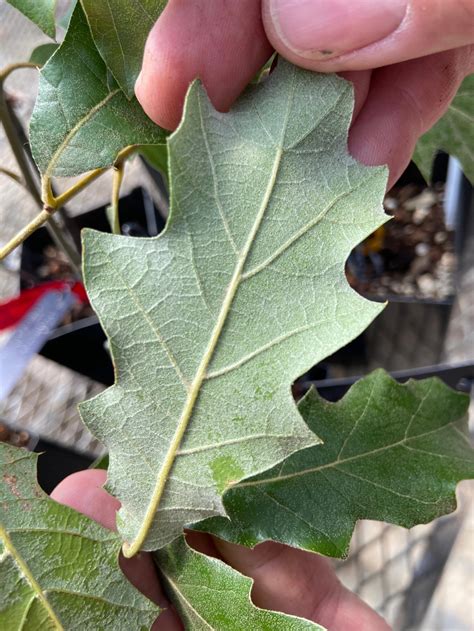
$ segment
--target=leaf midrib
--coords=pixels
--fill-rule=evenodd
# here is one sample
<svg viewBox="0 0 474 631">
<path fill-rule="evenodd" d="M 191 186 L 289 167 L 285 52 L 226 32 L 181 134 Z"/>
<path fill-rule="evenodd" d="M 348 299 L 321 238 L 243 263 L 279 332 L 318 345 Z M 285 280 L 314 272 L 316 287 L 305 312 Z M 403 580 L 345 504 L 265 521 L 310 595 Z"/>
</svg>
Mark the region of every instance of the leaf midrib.
<svg viewBox="0 0 474 631">
<path fill-rule="evenodd" d="M 34 577 L 28 566 L 16 549 L 6 530 L 0 525 L 0 538 L 3 542 L 5 549 L 12 558 L 20 572 L 24 577 L 31 587 L 34 593 L 34 598 L 37 598 L 43 606 L 57 631 L 64 631 L 64 628 L 56 615 L 43 590 Z M 28 602 L 27 609 L 31 606 L 33 599 Z"/>
<path fill-rule="evenodd" d="M 212 631 L 216 631 L 215 627 L 211 626 L 199 613 L 193 606 L 176 584 L 163 570 L 160 566 L 160 571 L 175 591 L 177 596 L 196 616 L 200 620 Z"/>
<path fill-rule="evenodd" d="M 126 557 L 134 556 L 140 549 L 146 539 L 163 494 L 170 473 L 180 446 L 192 416 L 193 411 L 203 383 L 207 375 L 207 370 L 227 319 L 230 309 L 241 280 L 244 267 L 269 203 L 275 184 L 283 153 L 283 147 L 277 147 L 270 177 L 262 202 L 253 225 L 243 249 L 238 258 L 236 266 L 230 282 L 225 293 L 224 299 L 214 328 L 198 369 L 189 389 L 187 398 L 180 419 L 161 468 L 158 474 L 156 484 L 142 524 L 133 542 L 124 544 L 123 552 Z"/>
<path fill-rule="evenodd" d="M 88 113 L 78 121 L 67 134 L 54 153 L 50 161 L 44 174 L 46 179 L 51 177 L 56 166 L 62 154 L 74 136 L 79 132 L 81 128 L 91 120 L 95 114 L 99 112 L 113 97 L 121 91 L 119 87 L 117 89 L 110 92 L 103 99 L 87 112 Z"/>
</svg>

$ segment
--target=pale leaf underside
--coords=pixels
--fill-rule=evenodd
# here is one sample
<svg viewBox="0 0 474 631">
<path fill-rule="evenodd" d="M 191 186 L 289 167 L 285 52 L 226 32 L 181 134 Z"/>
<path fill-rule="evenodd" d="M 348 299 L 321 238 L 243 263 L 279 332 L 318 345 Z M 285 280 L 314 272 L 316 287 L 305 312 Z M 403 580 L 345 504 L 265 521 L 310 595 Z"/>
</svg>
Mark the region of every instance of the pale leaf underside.
<svg viewBox="0 0 474 631">
<path fill-rule="evenodd" d="M 81 408 L 85 422 L 110 450 L 109 488 L 123 503 L 117 520 L 130 555 L 140 547 L 157 549 L 180 535 L 184 526 L 210 516 L 226 514 L 220 496 L 229 485 L 264 470 L 318 440 L 301 419 L 290 393 L 294 378 L 359 334 L 383 307 L 353 293 L 346 281 L 343 264 L 352 248 L 386 219 L 381 207 L 386 180 L 386 169 L 364 167 L 349 157 L 346 147 L 353 103 L 352 86 L 336 76 L 318 75 L 281 62 L 268 81 L 248 89 L 228 115 L 214 111 L 199 83 L 188 94 L 183 122 L 169 142 L 171 178 L 172 210 L 166 231 L 155 239 L 137 239 L 85 232 L 85 278 L 90 298 L 109 337 L 117 373 L 117 384 Z"/>
</svg>

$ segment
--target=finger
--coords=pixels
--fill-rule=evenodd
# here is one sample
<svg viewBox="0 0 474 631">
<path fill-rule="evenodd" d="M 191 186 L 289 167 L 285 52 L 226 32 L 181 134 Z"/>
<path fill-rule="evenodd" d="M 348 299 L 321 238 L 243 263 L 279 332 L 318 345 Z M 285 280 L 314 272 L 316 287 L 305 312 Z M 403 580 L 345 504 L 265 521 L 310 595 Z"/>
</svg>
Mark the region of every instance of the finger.
<svg viewBox="0 0 474 631">
<path fill-rule="evenodd" d="M 340 76 L 348 80 L 353 84 L 354 92 L 354 108 L 352 118 L 353 122 L 356 119 L 363 107 L 369 93 L 372 71 L 370 70 L 365 70 L 363 71 L 354 71 L 340 72 Z"/>
<path fill-rule="evenodd" d="M 444 112 L 455 94 L 466 72 L 466 68 L 469 58 L 469 52 L 465 48 L 454 51 L 450 51 L 376 70 L 372 73 L 371 86 L 363 107 L 352 126 L 349 137 L 349 150 L 355 158 L 368 165 L 388 164 L 390 173 L 389 187 L 396 181 L 408 164 L 419 136 L 429 129 Z"/>
<path fill-rule="evenodd" d="M 99 523 L 109 530 L 116 530 L 116 513 L 120 507 L 120 502 L 109 494 L 102 488 L 106 481 L 107 476 L 106 471 L 97 469 L 88 469 L 70 475 L 58 484 L 51 494 L 51 498 L 74 509 Z"/>
<path fill-rule="evenodd" d="M 120 503 L 102 488 L 106 480 L 106 472 L 102 470 L 95 470 L 91 469 L 72 474 L 60 483 L 51 493 L 51 497 L 58 502 L 67 505 L 111 530 L 116 530 L 115 523 L 116 512 L 120 507 Z M 163 608 L 167 608 L 159 617 L 153 628 L 160 631 L 178 631 L 183 628 L 174 610 L 169 607 L 169 603 L 163 593 L 158 580 L 154 564 L 150 554 L 140 553 L 131 559 L 125 559 L 121 554 L 120 559 L 120 567 L 132 584 L 151 600 Z"/>
<path fill-rule="evenodd" d="M 191 81 L 198 77 L 202 80 L 216 108 L 223 111 L 227 109 L 273 52 L 264 33 L 261 17 L 260 0 L 241 0 L 235 3 L 224 0 L 171 0 L 151 32 L 146 45 L 142 70 L 136 86 L 136 94 L 145 111 L 155 122 L 169 129 L 175 128 L 180 121 L 185 94 Z"/>
<path fill-rule="evenodd" d="M 263 0 L 263 17 L 267 35 L 276 50 L 293 62 L 310 69 L 326 72 L 375 68 L 474 43 L 474 2 L 468 0 L 376 0 Z"/>
<path fill-rule="evenodd" d="M 320 556 L 274 543 L 262 543 L 252 550 L 216 539 L 216 545 L 224 560 L 243 574 L 254 579 L 252 599 L 257 606 L 305 618 L 318 623 L 333 631 L 368 631 L 388 631 L 389 627 L 379 616 L 357 597 L 342 586 L 328 560 Z"/>
</svg>

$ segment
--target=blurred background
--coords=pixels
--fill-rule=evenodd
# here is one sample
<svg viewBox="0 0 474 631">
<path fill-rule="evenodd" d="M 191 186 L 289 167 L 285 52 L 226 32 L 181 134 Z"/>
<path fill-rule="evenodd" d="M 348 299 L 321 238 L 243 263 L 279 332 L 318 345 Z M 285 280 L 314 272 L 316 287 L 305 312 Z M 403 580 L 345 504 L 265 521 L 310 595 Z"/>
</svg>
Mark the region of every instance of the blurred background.
<svg viewBox="0 0 474 631">
<path fill-rule="evenodd" d="M 432 187 L 428 187 L 413 164 L 386 197 L 384 206 L 393 219 L 356 248 L 347 263 L 347 279 L 356 290 L 376 301 L 389 301 L 387 308 L 362 336 L 309 372 L 294 385 L 294 397 L 300 397 L 311 383 L 329 400 L 338 400 L 357 377 L 381 366 L 401 380 L 436 375 L 452 386 L 470 393 L 474 383 L 474 210 L 472 189 L 456 161 L 440 154 L 435 161 Z M 89 434 L 78 416 L 77 403 L 98 393 L 113 382 L 113 371 L 102 330 L 88 303 L 79 279 L 47 229 L 40 229 L 0 265 L 0 440 L 45 453 L 40 459 L 39 481 L 47 492 L 69 473 L 87 467 L 105 453 L 102 445 Z M 472 482 L 459 485 L 459 508 L 453 515 L 410 530 L 370 521 L 358 522 L 348 560 L 336 563 L 340 579 L 375 608 L 398 630 L 412 629 L 462 631 L 474 628 L 474 507 Z M 165 224 L 168 209 L 166 187 L 159 173 L 138 157 L 128 163 L 120 201 L 122 231 L 138 237 L 158 234 Z M 110 173 L 104 175 L 69 204 L 59 219 L 75 243 L 84 225 L 110 231 L 106 213 L 111 187 Z M 10 63 L 27 60 L 35 46 L 48 41 L 38 29 L 7 4 L 0 0 L 0 68 Z M 0 242 L 2 246 L 39 211 L 29 192 L 0 172 Z M 20 135 L 25 133 L 34 103 L 37 85 L 37 71 L 14 72 L 5 85 L 8 105 Z M 16 160 L 0 126 L 0 168 L 17 171 Z M 57 183 L 57 193 L 71 186 L 70 180 Z"/>
</svg>

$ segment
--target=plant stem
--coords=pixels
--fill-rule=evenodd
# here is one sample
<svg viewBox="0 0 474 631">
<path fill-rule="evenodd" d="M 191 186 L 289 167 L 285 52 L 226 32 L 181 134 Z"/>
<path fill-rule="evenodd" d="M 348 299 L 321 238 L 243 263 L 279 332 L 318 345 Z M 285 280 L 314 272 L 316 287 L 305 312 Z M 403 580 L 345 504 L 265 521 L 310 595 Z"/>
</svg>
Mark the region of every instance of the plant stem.
<svg viewBox="0 0 474 631">
<path fill-rule="evenodd" d="M 39 191 L 38 184 L 31 171 L 30 165 L 19 137 L 3 89 L 3 81 L 9 73 L 4 72 L 0 74 L 0 121 L 4 128 L 7 139 L 23 177 L 23 181 L 15 176 L 14 179 L 23 185 L 31 195 L 39 208 L 43 209 L 43 205 Z M 19 246 L 36 228 L 29 232 L 32 225 L 42 226 L 47 221 L 49 230 L 54 241 L 65 253 L 75 274 L 80 278 L 81 274 L 80 267 L 80 254 L 72 247 L 64 236 L 61 229 L 54 220 L 51 213 L 44 210 L 1 250 L 0 260 L 18 246 L 11 246 L 20 235 L 25 235 L 18 244 Z M 10 176 L 15 175 L 2 168 L 2 172 Z M 41 224 L 37 225 L 38 216 L 42 218 Z M 10 67 L 10 73 L 14 68 L 15 64 Z"/>
<path fill-rule="evenodd" d="M 125 162 L 123 161 L 114 167 L 111 209 L 113 221 L 112 224 L 112 230 L 114 234 L 121 234 L 121 230 L 119 212 L 119 207 L 120 191 L 123 180 L 125 168 Z"/>
<path fill-rule="evenodd" d="M 26 69 L 30 68 L 39 69 L 40 65 L 36 63 L 32 62 L 19 62 L 15 63 L 5 66 L 0 72 L 0 83 L 3 83 L 8 77 L 11 73 L 17 70 L 22 69 Z"/>
<path fill-rule="evenodd" d="M 79 193 L 93 181 L 99 177 L 109 169 L 105 168 L 102 168 L 100 169 L 95 169 L 80 179 L 66 191 L 56 197 L 52 194 L 51 187 L 51 181 L 47 178 L 43 183 L 43 202 L 49 206 L 56 209 L 62 206 Z"/>
<path fill-rule="evenodd" d="M 62 194 L 56 197 L 52 194 L 51 180 L 48 178 L 44 179 L 42 186 L 43 200 L 38 202 L 42 205 L 43 209 L 33 220 L 7 243 L 4 247 L 0 249 L 0 261 L 8 255 L 26 239 L 35 231 L 51 220 L 53 214 L 60 209 L 60 207 L 81 191 L 89 184 L 107 171 L 107 167 L 93 170 L 73 185 L 72 187 Z M 120 152 L 114 165 L 117 170 L 122 172 L 120 183 L 123 176 L 123 165 L 125 161 L 137 148 L 133 146 L 128 146 Z M 13 142 L 12 144 L 18 149 L 18 139 L 10 119 Z M 9 114 L 2 87 L 0 81 L 0 93 L 8 115 Z M 73 269 L 78 270 L 78 267 L 74 260 L 69 260 Z M 26 164 L 25 156 L 21 152 L 18 158 Z M 66 249 L 66 253 L 69 258 L 70 250 Z M 59 229 L 57 225 L 55 226 L 57 232 Z M 2 116 L 2 122 L 5 122 Z"/>
<path fill-rule="evenodd" d="M 0 121 L 4 128 L 6 136 L 13 153 L 24 179 L 25 185 L 39 206 L 42 207 L 42 203 L 37 184 L 31 172 L 30 166 L 18 137 L 13 120 L 10 113 L 9 107 L 6 101 L 5 94 L 3 87 L 3 83 L 0 79 Z"/>
<path fill-rule="evenodd" d="M 16 234 L 14 238 L 9 241 L 5 246 L 0 249 L 0 260 L 4 259 L 7 256 L 17 247 L 21 245 L 33 232 L 42 226 L 50 218 L 53 211 L 55 210 L 45 209 L 38 214 L 30 223 Z"/>
<path fill-rule="evenodd" d="M 81 265 L 81 255 L 66 237 L 62 228 L 57 222 L 55 217 L 49 212 L 49 217 L 46 225 L 56 243 L 64 252 L 75 275 L 80 280 L 82 276 Z"/>
<path fill-rule="evenodd" d="M 1 167 L 0 168 L 0 174 L 4 175 L 23 187 L 25 187 L 24 183 L 19 175 L 8 169 Z"/>
<path fill-rule="evenodd" d="M 103 167 L 91 171 L 79 180 L 66 191 L 56 197 L 52 194 L 51 182 L 51 178 L 44 178 L 42 185 L 42 193 L 43 203 L 48 207 L 56 209 L 60 206 L 62 206 L 79 193 L 93 181 L 99 177 L 108 170 L 108 167 Z M 115 168 L 120 168 L 127 158 L 138 149 L 134 146 L 128 146 L 119 153 L 114 165 Z"/>
</svg>

